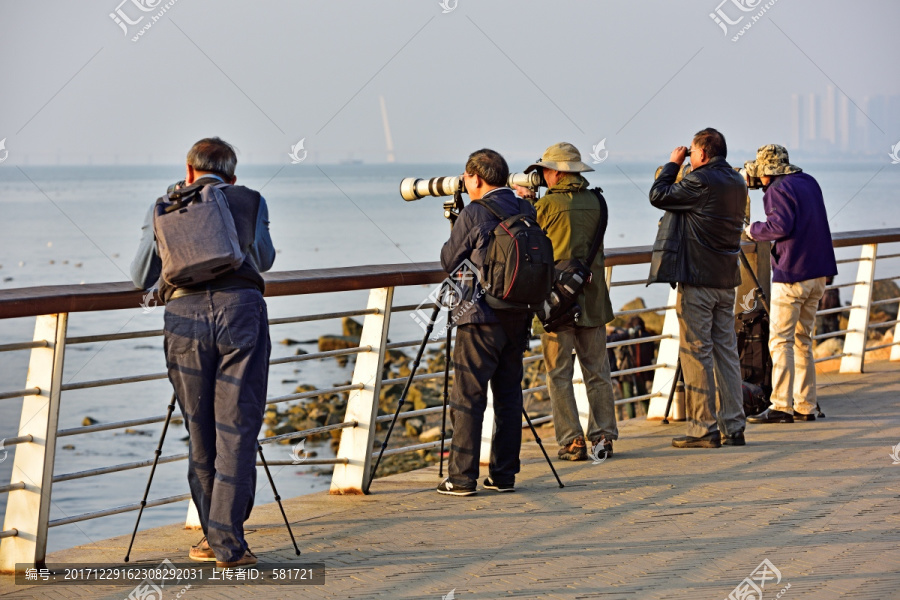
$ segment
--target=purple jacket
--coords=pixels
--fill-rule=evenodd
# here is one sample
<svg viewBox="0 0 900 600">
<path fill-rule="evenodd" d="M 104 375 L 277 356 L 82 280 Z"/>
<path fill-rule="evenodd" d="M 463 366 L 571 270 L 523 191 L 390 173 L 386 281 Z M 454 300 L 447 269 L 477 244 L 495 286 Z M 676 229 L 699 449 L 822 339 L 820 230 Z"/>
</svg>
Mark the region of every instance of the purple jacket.
<svg viewBox="0 0 900 600">
<path fill-rule="evenodd" d="M 790 283 L 837 275 L 837 269 L 828 220 L 821 188 L 813 177 L 803 172 L 777 177 L 764 194 L 764 205 L 767 221 L 752 223 L 749 234 L 757 241 L 773 241 L 771 256 L 774 282 Z"/>
</svg>

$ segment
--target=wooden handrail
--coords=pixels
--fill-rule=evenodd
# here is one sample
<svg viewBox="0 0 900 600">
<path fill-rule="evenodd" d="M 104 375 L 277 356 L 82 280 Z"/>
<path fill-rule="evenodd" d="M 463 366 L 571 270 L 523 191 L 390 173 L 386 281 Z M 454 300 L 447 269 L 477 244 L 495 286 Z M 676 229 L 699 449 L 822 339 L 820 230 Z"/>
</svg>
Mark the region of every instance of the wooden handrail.
<svg viewBox="0 0 900 600">
<path fill-rule="evenodd" d="M 278 296 L 349 291 L 387 287 L 434 284 L 440 282 L 446 275 L 438 262 L 360 266 L 265 273 L 266 296 Z M 131 282 L 115 282 L 94 284 L 32 287 L 0 290 L 0 319 L 34 316 L 48 314 L 140 308 L 145 292 L 135 289 Z M 900 228 L 833 233 L 832 238 L 835 248 L 878 243 L 900 242 Z M 651 245 L 605 249 L 606 266 L 617 266 L 649 263 L 652 250 Z M 742 245 L 747 249 L 755 249 L 755 243 L 746 242 Z"/>
</svg>

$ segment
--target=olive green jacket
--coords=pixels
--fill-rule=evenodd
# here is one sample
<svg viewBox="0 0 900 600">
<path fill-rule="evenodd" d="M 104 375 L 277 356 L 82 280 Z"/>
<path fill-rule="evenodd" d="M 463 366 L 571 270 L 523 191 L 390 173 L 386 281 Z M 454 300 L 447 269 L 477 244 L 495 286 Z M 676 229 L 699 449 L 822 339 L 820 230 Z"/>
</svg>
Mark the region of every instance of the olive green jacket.
<svg viewBox="0 0 900 600">
<path fill-rule="evenodd" d="M 542 197 L 535 201 L 538 224 L 546 231 L 554 249 L 554 260 L 558 261 L 573 258 L 587 259 L 601 216 L 600 206 L 597 198 L 588 188 L 588 181 L 577 173 L 568 173 Z M 599 250 L 591 267 L 593 277 L 577 301 L 583 310 L 575 324 L 584 327 L 600 327 L 613 320 L 614 316 L 605 279 L 605 262 L 602 241 Z"/>
</svg>

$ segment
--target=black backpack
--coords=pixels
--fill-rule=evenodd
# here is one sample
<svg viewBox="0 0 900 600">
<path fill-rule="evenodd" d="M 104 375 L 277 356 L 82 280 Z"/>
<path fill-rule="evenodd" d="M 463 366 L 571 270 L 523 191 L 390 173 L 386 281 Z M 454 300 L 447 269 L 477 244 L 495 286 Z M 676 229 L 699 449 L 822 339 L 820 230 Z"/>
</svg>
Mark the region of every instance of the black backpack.
<svg viewBox="0 0 900 600">
<path fill-rule="evenodd" d="M 575 258 L 560 261 L 555 266 L 553 290 L 544 308 L 538 312 L 538 316 L 545 331 L 549 333 L 574 325 L 581 312 L 581 308 L 576 302 L 584 288 L 592 279 L 591 268 L 604 237 L 608 222 L 608 208 L 601 188 L 595 188 L 590 191 L 596 196 L 600 204 L 601 212 L 599 224 L 587 258 L 583 260 Z"/>
<path fill-rule="evenodd" d="M 742 380 L 746 382 L 759 387 L 762 391 L 767 402 L 772 390 L 772 360 L 768 349 L 769 335 L 769 318 L 764 310 L 757 309 L 748 313 L 743 313 L 737 316 L 740 327 L 737 337 L 737 344 Z"/>
<path fill-rule="evenodd" d="M 487 255 L 482 270 L 481 285 L 485 292 L 485 300 L 492 309 L 513 312 L 536 312 L 544 305 L 550 294 L 554 278 L 554 257 L 552 245 L 545 232 L 539 227 L 535 218 L 528 214 L 508 215 L 489 200 L 475 200 L 489 210 L 500 222 L 491 233 L 487 248 Z"/>
</svg>

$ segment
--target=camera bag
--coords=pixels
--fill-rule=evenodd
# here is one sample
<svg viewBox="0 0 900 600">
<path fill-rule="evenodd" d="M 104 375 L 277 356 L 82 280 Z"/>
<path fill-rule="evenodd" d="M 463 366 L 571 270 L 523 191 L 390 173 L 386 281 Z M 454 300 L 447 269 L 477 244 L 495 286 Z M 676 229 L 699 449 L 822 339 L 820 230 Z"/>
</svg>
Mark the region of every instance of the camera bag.
<svg viewBox="0 0 900 600">
<path fill-rule="evenodd" d="M 573 258 L 559 261 L 555 266 L 555 274 L 551 296 L 545 307 L 537 313 L 545 332 L 550 333 L 574 325 L 581 311 L 577 301 L 584 288 L 592 279 L 591 268 L 604 237 L 608 222 L 608 208 L 600 187 L 591 190 L 599 201 L 601 212 L 598 228 L 586 259 Z"/>
<path fill-rule="evenodd" d="M 162 279 L 175 287 L 199 284 L 233 272 L 244 262 L 245 257 L 240 245 L 235 222 L 222 188 L 226 183 L 193 185 L 171 192 L 157 200 L 153 216 L 153 224 L 158 250 L 162 263 Z"/>
<path fill-rule="evenodd" d="M 485 292 L 485 301 L 494 310 L 516 312 L 536 312 L 545 304 L 551 291 L 554 277 L 553 249 L 550 240 L 534 218 L 527 214 L 507 215 L 489 200 L 475 200 L 487 208 L 500 222 L 491 233 L 487 248 L 487 256 L 483 267 L 481 284 Z"/>
</svg>

